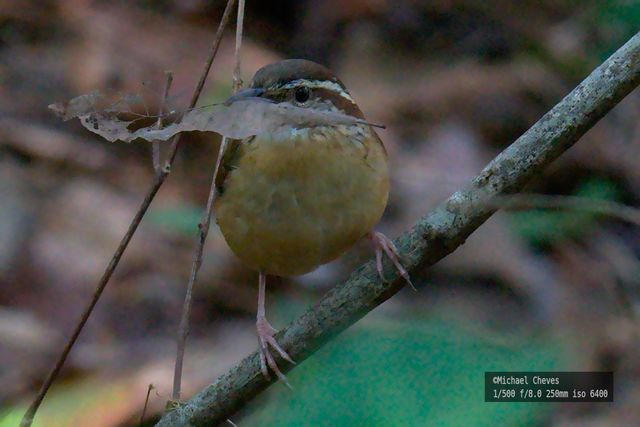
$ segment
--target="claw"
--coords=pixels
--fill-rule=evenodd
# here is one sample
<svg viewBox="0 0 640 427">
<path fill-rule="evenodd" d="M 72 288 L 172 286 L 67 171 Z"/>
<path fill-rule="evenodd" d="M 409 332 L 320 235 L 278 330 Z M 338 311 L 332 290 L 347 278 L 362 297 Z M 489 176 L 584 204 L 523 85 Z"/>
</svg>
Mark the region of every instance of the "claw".
<svg viewBox="0 0 640 427">
<path fill-rule="evenodd" d="M 382 253 L 384 252 L 394 265 L 396 269 L 413 290 L 417 290 L 413 284 L 408 273 L 401 263 L 399 253 L 393 241 L 380 232 L 374 232 L 369 232 L 368 236 L 372 241 L 374 245 L 376 254 L 376 265 L 379 276 L 384 281 L 386 281 L 383 273 L 382 258 Z"/>
<path fill-rule="evenodd" d="M 257 324 L 257 328 L 260 345 L 260 351 L 261 373 L 268 379 L 270 380 L 269 367 L 276 375 L 288 388 L 292 389 L 292 388 L 285 375 L 281 372 L 269 347 L 275 349 L 282 358 L 290 362 L 296 364 L 293 360 L 277 342 L 274 337 L 276 331 L 268 322 L 265 317 L 258 317 Z"/>
<path fill-rule="evenodd" d="M 293 364 L 296 364 L 293 360 L 286 352 L 277 342 L 273 336 L 268 336 L 267 338 L 267 342 L 279 353 L 282 358 L 289 362 Z"/>
<path fill-rule="evenodd" d="M 272 379 L 271 378 L 268 371 L 267 366 L 265 352 L 268 351 L 265 344 L 263 339 L 259 338 L 260 345 L 260 349 L 259 353 L 260 357 L 260 363 L 261 371 L 264 377 L 268 380 Z"/>
<path fill-rule="evenodd" d="M 281 346 L 277 342 L 274 336 L 277 331 L 270 325 L 265 316 L 265 301 L 266 275 L 260 272 L 259 279 L 258 310 L 257 315 L 256 327 L 259 339 L 260 365 L 261 372 L 266 379 L 270 381 L 269 367 L 276 375 L 287 387 L 292 388 L 285 375 L 280 370 L 273 356 L 269 347 L 271 347 L 285 360 L 295 365 L 293 360 Z"/>
</svg>

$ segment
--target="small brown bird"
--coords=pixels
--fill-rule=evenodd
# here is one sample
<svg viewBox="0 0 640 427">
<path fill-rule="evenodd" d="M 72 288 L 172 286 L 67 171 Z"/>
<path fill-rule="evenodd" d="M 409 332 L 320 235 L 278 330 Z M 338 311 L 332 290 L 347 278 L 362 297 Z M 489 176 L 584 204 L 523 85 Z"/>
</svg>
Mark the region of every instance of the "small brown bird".
<svg viewBox="0 0 640 427">
<path fill-rule="evenodd" d="M 397 250 L 391 241 L 380 233 L 372 231 L 386 207 L 389 189 L 389 180 L 386 151 L 380 139 L 369 124 L 354 123 L 346 125 L 320 125 L 303 128 L 287 124 L 272 132 L 259 134 L 244 140 L 231 140 L 224 154 L 216 181 L 218 197 L 215 203 L 216 218 L 222 232 L 231 249 L 247 265 L 259 272 L 259 291 L 257 321 L 262 373 L 269 378 L 267 365 L 287 384 L 287 380 L 278 367 L 269 347 L 275 349 L 284 360 L 294 362 L 274 339 L 275 330 L 265 318 L 265 295 L 266 275 L 289 276 L 304 274 L 338 257 L 365 236 L 375 244 L 378 273 L 382 276 L 382 252 L 388 256 L 405 279 L 411 284 L 408 274 L 399 262 Z M 339 112 L 364 120 L 363 114 L 341 81 L 326 67 L 307 60 L 289 59 L 265 66 L 255 73 L 249 88 L 242 90 L 226 102 L 231 103 L 244 99 L 257 97 L 276 103 L 289 103 L 295 106 L 322 111 Z"/>
</svg>

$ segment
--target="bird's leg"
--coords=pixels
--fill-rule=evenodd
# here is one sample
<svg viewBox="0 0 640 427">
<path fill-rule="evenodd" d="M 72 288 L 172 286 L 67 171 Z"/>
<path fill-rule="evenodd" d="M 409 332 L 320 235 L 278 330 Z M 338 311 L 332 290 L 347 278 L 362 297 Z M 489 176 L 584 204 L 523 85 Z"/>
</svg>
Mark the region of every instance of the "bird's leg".
<svg viewBox="0 0 640 427">
<path fill-rule="evenodd" d="M 281 357 L 291 363 L 295 363 L 292 359 L 277 342 L 274 337 L 276 331 L 267 320 L 265 316 L 265 301 L 266 279 L 266 274 L 260 272 L 259 277 L 259 289 L 256 327 L 259 339 L 260 349 L 260 357 L 261 371 L 266 378 L 270 379 L 268 367 L 290 388 L 292 388 L 285 376 L 278 367 L 269 347 L 270 346 L 278 352 Z"/>
<path fill-rule="evenodd" d="M 392 240 L 387 237 L 382 233 L 374 231 L 370 231 L 367 236 L 372 242 L 374 246 L 376 255 L 376 265 L 379 276 L 384 281 L 386 281 L 383 273 L 382 260 L 383 251 L 388 256 L 400 274 L 411 287 L 416 290 L 415 286 L 413 284 L 407 271 L 400 262 L 398 250 Z"/>
</svg>

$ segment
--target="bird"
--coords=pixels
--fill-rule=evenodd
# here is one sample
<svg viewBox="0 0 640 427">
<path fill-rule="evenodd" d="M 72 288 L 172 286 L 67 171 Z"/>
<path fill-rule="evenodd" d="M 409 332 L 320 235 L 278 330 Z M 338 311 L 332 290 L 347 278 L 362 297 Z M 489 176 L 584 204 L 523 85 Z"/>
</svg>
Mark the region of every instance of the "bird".
<svg viewBox="0 0 640 427">
<path fill-rule="evenodd" d="M 296 363 L 274 338 L 277 331 L 266 319 L 265 308 L 266 279 L 268 275 L 288 277 L 304 274 L 339 257 L 361 239 L 368 238 L 375 246 L 377 271 L 382 278 L 382 256 L 386 254 L 404 279 L 413 287 L 407 271 L 403 268 L 397 248 L 389 238 L 374 229 L 386 208 L 390 186 L 387 152 L 381 140 L 371 126 L 365 122 L 365 117 L 342 81 L 329 68 L 306 59 L 287 59 L 264 66 L 256 72 L 249 86 L 229 98 L 225 104 L 254 98 L 274 103 L 286 103 L 304 109 L 345 114 L 359 120 L 349 124 L 320 124 L 303 127 L 298 123 L 284 123 L 276 130 L 263 132 L 245 139 L 230 140 L 222 155 L 215 181 L 217 195 L 214 205 L 215 218 L 221 232 L 232 251 L 245 264 L 259 273 L 256 326 L 259 342 L 260 368 L 263 375 L 270 379 L 269 368 L 288 386 L 288 381 L 276 362 L 272 349 L 288 362 Z"/>
</svg>

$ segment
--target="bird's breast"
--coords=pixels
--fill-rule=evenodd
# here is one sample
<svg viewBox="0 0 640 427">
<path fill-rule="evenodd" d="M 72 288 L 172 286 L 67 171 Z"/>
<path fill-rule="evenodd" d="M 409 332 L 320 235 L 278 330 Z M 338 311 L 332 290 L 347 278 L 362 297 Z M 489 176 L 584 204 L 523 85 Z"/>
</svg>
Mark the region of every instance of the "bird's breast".
<svg viewBox="0 0 640 427">
<path fill-rule="evenodd" d="M 238 257 L 251 267 L 269 274 L 285 276 L 305 273 L 339 256 L 372 229 L 380 218 L 386 205 L 389 187 L 386 154 L 377 136 L 368 128 L 361 126 L 292 130 L 259 135 L 250 143 L 242 145 L 239 160 L 226 179 L 224 192 L 216 202 L 217 221 L 226 240 Z"/>
</svg>

